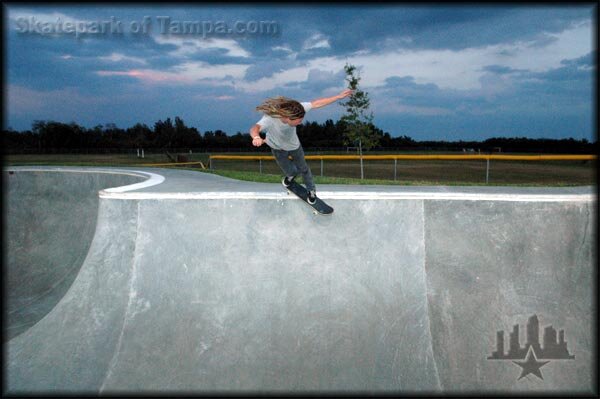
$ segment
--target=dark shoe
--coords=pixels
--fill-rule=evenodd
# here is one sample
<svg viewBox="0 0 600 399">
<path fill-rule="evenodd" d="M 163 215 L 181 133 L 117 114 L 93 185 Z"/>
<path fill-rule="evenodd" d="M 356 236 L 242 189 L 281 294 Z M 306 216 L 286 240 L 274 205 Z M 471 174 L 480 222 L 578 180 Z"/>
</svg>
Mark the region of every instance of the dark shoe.
<svg viewBox="0 0 600 399">
<path fill-rule="evenodd" d="M 291 185 L 295 178 L 295 176 L 289 177 L 287 176 L 283 178 L 282 183 L 284 187 L 289 187 Z"/>
<path fill-rule="evenodd" d="M 316 203 L 317 196 L 316 195 L 316 191 L 314 190 L 310 190 L 308 193 L 308 197 L 307 199 L 308 203 L 312 205 Z"/>
</svg>

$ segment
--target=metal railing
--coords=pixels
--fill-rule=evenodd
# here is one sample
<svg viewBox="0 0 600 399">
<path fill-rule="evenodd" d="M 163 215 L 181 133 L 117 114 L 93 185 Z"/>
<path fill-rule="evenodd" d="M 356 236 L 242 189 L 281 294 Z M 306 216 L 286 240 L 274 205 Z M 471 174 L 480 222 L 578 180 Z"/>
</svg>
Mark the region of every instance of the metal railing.
<svg viewBox="0 0 600 399">
<path fill-rule="evenodd" d="M 465 160 L 482 160 L 486 161 L 486 184 L 489 184 L 490 160 L 507 161 L 586 161 L 597 160 L 597 155 L 510 155 L 490 154 L 460 155 L 438 154 L 440 155 L 336 155 L 309 155 L 305 156 L 305 160 L 320 160 L 321 165 L 321 176 L 323 176 L 324 166 L 324 161 L 328 160 L 335 161 L 340 161 L 357 160 L 361 161 L 361 168 L 363 160 L 394 160 L 394 180 L 397 180 L 397 164 L 398 160 L 446 160 L 450 161 Z M 209 156 L 209 169 L 215 169 L 215 160 L 222 160 L 259 161 L 259 170 L 262 174 L 263 166 L 263 161 L 274 161 L 274 156 L 216 155 Z"/>
</svg>

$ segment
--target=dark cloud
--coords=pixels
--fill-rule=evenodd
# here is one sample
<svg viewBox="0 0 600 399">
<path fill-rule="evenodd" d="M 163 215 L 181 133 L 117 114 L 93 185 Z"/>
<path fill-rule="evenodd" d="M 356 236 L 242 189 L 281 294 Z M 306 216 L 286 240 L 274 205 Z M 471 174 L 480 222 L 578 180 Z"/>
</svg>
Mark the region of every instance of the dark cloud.
<svg viewBox="0 0 600 399">
<path fill-rule="evenodd" d="M 345 73 L 342 69 L 336 73 L 335 72 L 325 71 L 317 69 L 310 69 L 308 75 L 308 79 L 293 86 L 310 93 L 320 93 L 330 88 L 334 88 L 339 87 L 344 84 Z"/>
<path fill-rule="evenodd" d="M 502 75 L 506 75 L 515 73 L 522 72 L 522 70 L 517 70 L 509 67 L 497 65 L 489 65 L 487 66 L 486 66 L 482 69 L 483 71 L 495 74 Z"/>
<path fill-rule="evenodd" d="M 245 80 L 251 82 L 264 78 L 271 77 L 276 73 L 284 71 L 291 68 L 299 66 L 297 61 L 293 60 L 289 60 L 273 59 L 271 60 L 263 58 L 254 62 L 248 69 L 246 72 Z"/>
<path fill-rule="evenodd" d="M 306 10 L 284 7 L 276 13 L 286 33 L 286 37 L 294 50 L 300 50 L 305 40 L 315 33 L 320 33 L 329 39 L 331 47 L 329 54 L 333 55 L 350 53 L 367 49 L 373 53 L 388 49 L 390 45 L 396 46 L 400 43 L 403 47 L 411 49 L 447 49 L 456 50 L 465 48 L 491 45 L 519 40 L 538 42 L 539 46 L 551 38 L 541 32 L 556 33 L 570 27 L 574 22 L 593 19 L 593 6 L 584 4 L 572 6 L 547 6 L 543 5 L 535 7 L 514 5 L 452 5 L 448 6 L 416 5 L 366 6 L 362 5 L 318 6 Z"/>
</svg>

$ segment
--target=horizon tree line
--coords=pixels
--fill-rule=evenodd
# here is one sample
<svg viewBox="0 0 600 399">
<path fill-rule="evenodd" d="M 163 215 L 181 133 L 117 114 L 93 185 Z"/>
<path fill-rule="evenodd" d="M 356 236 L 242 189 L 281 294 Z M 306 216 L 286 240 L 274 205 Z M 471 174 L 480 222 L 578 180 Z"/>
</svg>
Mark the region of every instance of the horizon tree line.
<svg viewBox="0 0 600 399">
<path fill-rule="evenodd" d="M 68 123 L 35 120 L 30 130 L 20 132 L 10 129 L 3 130 L 2 135 L 4 153 L 33 152 L 45 153 L 51 150 L 74 150 L 78 149 L 101 150 L 131 149 L 140 148 L 162 151 L 186 148 L 203 151 L 218 150 L 231 150 L 255 152 L 256 148 L 251 146 L 249 133 L 238 132 L 232 136 L 221 130 L 210 130 L 202 133 L 195 127 L 190 127 L 179 117 L 156 121 L 152 128 L 140 122 L 129 128 L 119 128 L 113 123 L 86 128 L 74 122 Z M 597 153 L 597 141 L 591 143 L 585 139 L 534 139 L 523 137 L 494 137 L 481 141 L 436 141 L 432 140 L 417 141 L 406 135 L 393 137 L 371 123 L 368 127 L 378 144 L 371 150 L 410 150 L 459 151 L 466 149 L 478 149 L 489 153 L 499 148 L 503 152 L 586 153 Z M 328 118 L 324 123 L 306 122 L 298 126 L 297 131 L 301 141 L 307 143 L 307 149 L 323 149 L 342 150 L 353 144 L 348 142 L 346 134 L 349 125 L 343 120 L 334 121 Z"/>
</svg>

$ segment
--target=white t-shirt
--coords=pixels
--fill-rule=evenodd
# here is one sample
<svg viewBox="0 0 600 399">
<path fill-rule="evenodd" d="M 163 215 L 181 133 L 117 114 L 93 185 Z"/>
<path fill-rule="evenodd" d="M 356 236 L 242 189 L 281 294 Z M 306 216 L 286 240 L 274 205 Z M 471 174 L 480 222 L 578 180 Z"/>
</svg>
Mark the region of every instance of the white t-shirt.
<svg viewBox="0 0 600 399">
<path fill-rule="evenodd" d="M 279 150 L 292 151 L 298 149 L 300 146 L 300 142 L 296 132 L 296 127 L 284 123 L 278 118 L 274 118 L 265 114 L 257 123 L 266 134 L 266 141 L 270 148 Z M 310 111 L 313 105 L 309 102 L 300 102 L 306 112 Z"/>
</svg>

